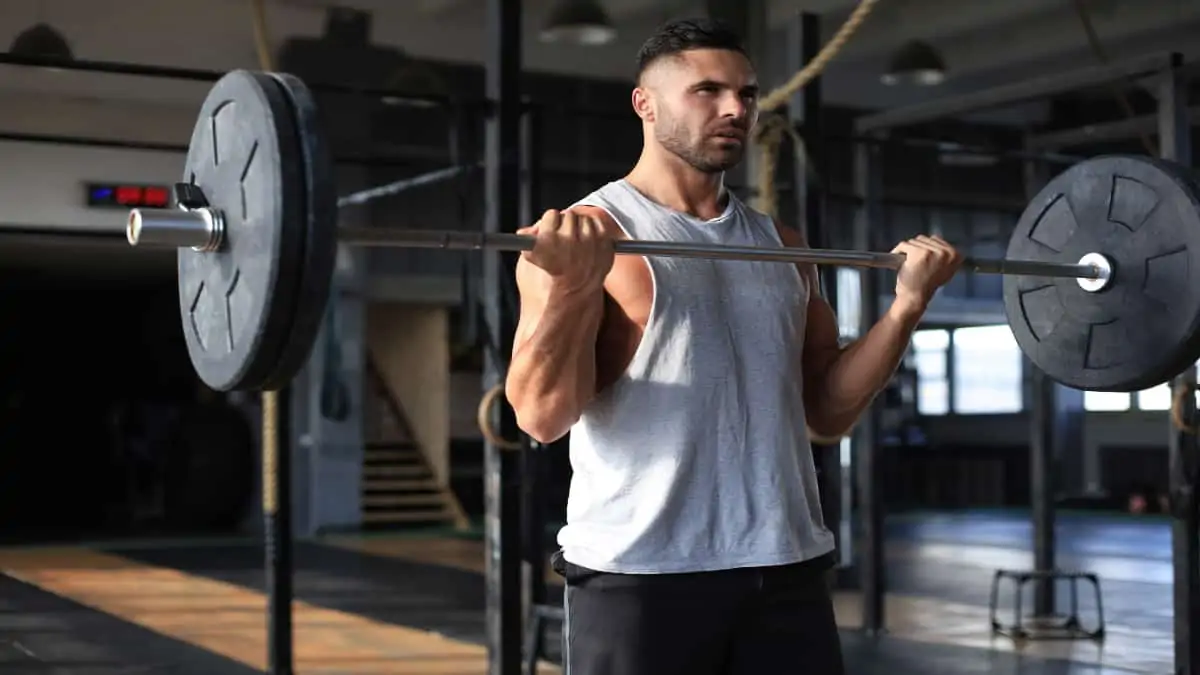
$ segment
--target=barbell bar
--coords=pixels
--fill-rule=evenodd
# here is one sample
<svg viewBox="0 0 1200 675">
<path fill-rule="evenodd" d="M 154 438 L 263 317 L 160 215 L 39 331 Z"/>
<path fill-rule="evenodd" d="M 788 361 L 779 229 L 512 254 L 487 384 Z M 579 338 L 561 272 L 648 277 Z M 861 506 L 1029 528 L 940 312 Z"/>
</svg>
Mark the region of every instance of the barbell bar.
<svg viewBox="0 0 1200 675">
<path fill-rule="evenodd" d="M 303 81 L 286 74 L 234 70 L 213 85 L 197 118 L 173 209 L 131 210 L 126 225 L 128 242 L 136 247 L 177 249 L 181 319 L 190 358 L 201 380 L 216 390 L 268 390 L 282 387 L 298 373 L 311 354 L 334 282 L 333 265 L 338 243 L 376 247 L 527 251 L 537 240 L 523 235 L 348 226 L 339 228 L 332 164 L 315 104 Z M 1112 155 L 1083 160 L 1054 177 L 1031 201 L 1015 225 L 1004 259 L 969 259 L 965 270 L 1003 275 L 1003 307 L 1016 342 L 1031 363 L 1059 383 L 1083 390 L 1134 391 L 1160 384 L 1200 360 L 1200 185 L 1188 167 L 1145 156 Z M 904 257 L 893 253 L 709 245 L 661 241 L 615 241 L 618 254 L 818 264 L 897 269 Z"/>
<path fill-rule="evenodd" d="M 616 254 L 727 260 L 803 263 L 898 270 L 906 257 L 902 254 L 838 250 L 740 246 L 662 241 L 616 240 L 613 245 Z M 131 210 L 125 234 L 130 245 L 157 248 L 189 247 L 201 251 L 218 251 L 222 241 L 224 216 L 207 206 L 194 209 L 165 209 L 139 208 Z M 532 251 L 536 242 L 534 237 L 517 234 L 343 226 L 337 229 L 337 240 L 350 246 L 462 250 L 496 250 L 514 252 Z M 1097 253 L 1088 253 L 1076 264 L 1027 260 L 966 258 L 963 269 L 981 273 L 1071 278 L 1092 282 L 1084 288 L 1091 291 L 1101 290 L 1111 278 L 1112 268 L 1107 258 Z"/>
</svg>

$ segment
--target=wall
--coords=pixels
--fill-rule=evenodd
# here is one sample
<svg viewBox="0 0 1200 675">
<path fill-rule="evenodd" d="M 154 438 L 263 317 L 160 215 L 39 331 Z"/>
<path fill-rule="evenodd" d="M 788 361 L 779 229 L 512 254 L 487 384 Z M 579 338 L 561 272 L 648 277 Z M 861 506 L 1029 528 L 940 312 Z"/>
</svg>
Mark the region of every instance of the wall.
<svg viewBox="0 0 1200 675">
<path fill-rule="evenodd" d="M 1120 489 L 1126 482 L 1126 477 L 1105 469 L 1107 458 L 1114 453 L 1145 452 L 1147 463 L 1161 461 L 1160 455 L 1165 452 L 1170 429 L 1167 411 L 1135 411 L 1121 413 L 1087 412 L 1084 424 L 1083 474 L 1085 491 L 1092 492 Z M 1028 448 L 1030 433 L 1029 414 L 1023 413 L 1007 415 L 938 416 L 925 418 L 925 427 L 931 444 L 961 448 L 966 454 L 974 447 L 1013 447 Z"/>
<path fill-rule="evenodd" d="M 370 355 L 382 372 L 390 392 L 407 416 L 407 420 L 438 481 L 443 485 L 448 485 L 450 476 L 449 448 L 450 444 L 450 414 L 449 337 L 448 314 L 446 308 L 430 305 L 403 305 L 391 303 L 374 303 L 367 309 L 367 342 Z"/>
<path fill-rule="evenodd" d="M 0 141 L 0 156 L 6 169 L 0 181 L 0 233 L 18 228 L 64 228 L 91 237 L 87 243 L 79 242 L 69 245 L 65 242 L 31 238 L 6 241 L 0 249 L 0 265 L 8 269 L 45 270 L 49 268 L 76 273 L 120 270 L 127 276 L 138 274 L 168 275 L 173 273 L 175 253 L 132 249 L 126 242 L 124 232 L 128 211 L 121 209 L 87 208 L 85 181 L 170 184 L 181 174 L 182 158 L 178 153 L 70 147 L 37 143 Z"/>
</svg>

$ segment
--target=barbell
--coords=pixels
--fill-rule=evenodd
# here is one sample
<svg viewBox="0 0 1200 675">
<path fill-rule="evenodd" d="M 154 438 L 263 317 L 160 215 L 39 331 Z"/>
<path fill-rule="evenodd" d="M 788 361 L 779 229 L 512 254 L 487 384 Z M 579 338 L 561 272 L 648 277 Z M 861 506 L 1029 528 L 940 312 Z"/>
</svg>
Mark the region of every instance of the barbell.
<svg viewBox="0 0 1200 675">
<path fill-rule="evenodd" d="M 204 101 L 194 127 L 181 182 L 175 186 L 174 209 L 132 209 L 125 228 L 131 246 L 177 248 L 180 310 L 189 356 L 200 379 L 216 390 L 266 391 L 281 388 L 299 372 L 312 349 L 329 298 L 337 245 L 517 251 L 531 250 L 535 239 L 515 234 L 352 227 L 339 227 L 331 158 L 312 97 L 301 79 L 285 74 L 235 70 L 215 83 Z M 1150 157 L 1111 155 L 1081 161 L 1052 179 L 1030 202 L 1015 226 L 1004 259 L 967 259 L 964 270 L 1004 275 L 1003 298 L 1010 329 L 1030 362 L 1060 384 L 1084 390 L 1135 391 L 1163 383 L 1200 359 L 1200 292 L 1195 274 L 1200 272 L 1200 185 L 1186 167 Z M 904 262 L 902 254 L 621 240 L 614 244 L 617 254 L 896 269 Z"/>
</svg>

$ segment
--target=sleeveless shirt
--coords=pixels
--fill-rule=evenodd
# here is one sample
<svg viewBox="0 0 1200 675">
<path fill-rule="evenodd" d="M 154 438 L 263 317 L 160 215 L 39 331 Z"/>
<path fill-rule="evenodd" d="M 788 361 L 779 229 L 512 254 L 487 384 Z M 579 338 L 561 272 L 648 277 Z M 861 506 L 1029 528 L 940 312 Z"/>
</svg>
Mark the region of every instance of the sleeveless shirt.
<svg viewBox="0 0 1200 675">
<path fill-rule="evenodd" d="M 631 363 L 615 384 L 598 394 L 571 429 L 568 448 L 573 472 L 569 487 L 566 524 L 557 536 L 564 560 L 597 571 L 624 573 L 677 573 L 787 564 L 819 557 L 835 548 L 833 535 L 824 525 L 803 402 L 802 360 L 809 289 L 794 265 L 785 263 L 646 257 L 654 289 L 650 316 Z M 667 208 L 647 198 L 623 179 L 607 184 L 577 203 L 604 209 L 631 239 L 780 247 L 782 243 L 772 219 L 729 195 L 727 208 L 720 217 L 707 221 Z"/>
</svg>

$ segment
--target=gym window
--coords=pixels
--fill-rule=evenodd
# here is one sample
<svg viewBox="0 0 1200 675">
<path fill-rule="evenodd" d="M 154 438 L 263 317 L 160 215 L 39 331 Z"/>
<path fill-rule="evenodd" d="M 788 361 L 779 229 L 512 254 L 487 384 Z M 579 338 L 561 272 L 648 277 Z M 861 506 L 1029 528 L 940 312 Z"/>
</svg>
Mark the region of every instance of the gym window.
<svg viewBox="0 0 1200 675">
<path fill-rule="evenodd" d="M 1084 391 L 1084 406 L 1086 411 L 1093 412 L 1117 412 L 1131 410 L 1131 394 L 1122 392 L 1112 392 Z"/>
<path fill-rule="evenodd" d="M 1123 392 L 1084 392 L 1084 403 L 1086 411 L 1105 412 L 1120 412 L 1133 410 L 1152 411 L 1166 411 L 1170 409 L 1172 401 L 1170 383 L 1165 383 L 1132 394 Z M 1200 392 L 1197 392 L 1197 405 L 1200 406 Z"/>
<path fill-rule="evenodd" d="M 987 325 L 954 329 L 952 334 L 953 350 L 953 409 L 956 414 L 999 414 L 1020 412 L 1023 408 L 1023 356 L 1008 325 Z"/>
<path fill-rule="evenodd" d="M 948 330 L 931 329 L 916 331 L 913 336 L 914 365 L 917 372 L 917 410 L 920 415 L 946 415 L 949 411 L 950 392 L 947 365 L 950 334 Z"/>
</svg>

